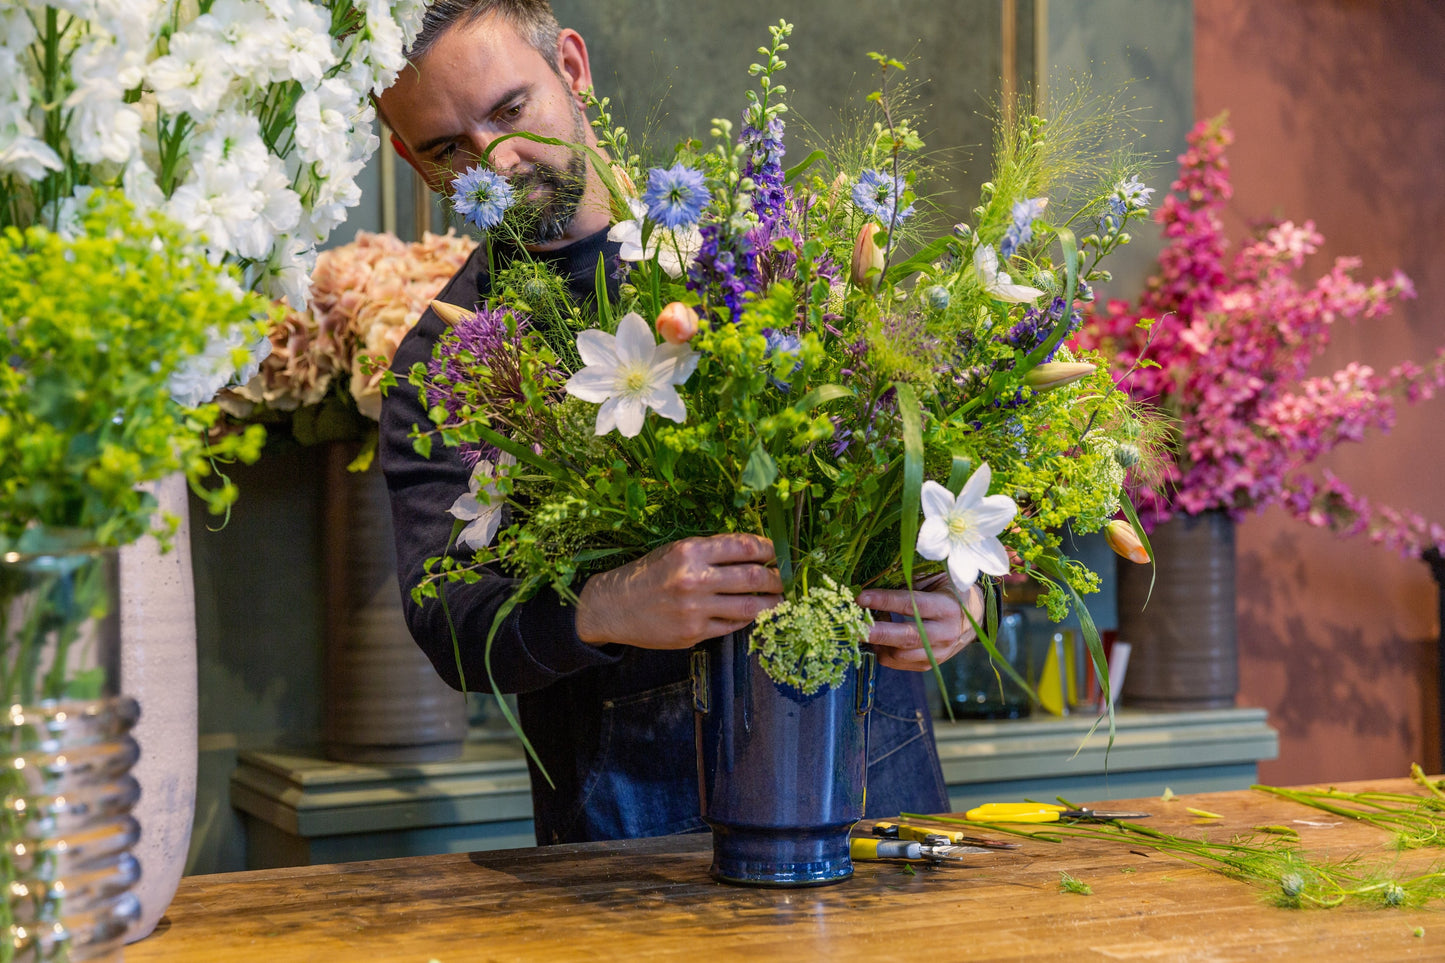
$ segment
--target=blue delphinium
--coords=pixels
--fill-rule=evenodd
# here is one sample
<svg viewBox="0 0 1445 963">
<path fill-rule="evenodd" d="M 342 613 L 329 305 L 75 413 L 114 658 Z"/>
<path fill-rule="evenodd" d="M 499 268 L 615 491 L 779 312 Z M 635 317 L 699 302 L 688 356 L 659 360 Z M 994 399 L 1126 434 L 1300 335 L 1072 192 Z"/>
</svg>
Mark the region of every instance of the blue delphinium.
<svg viewBox="0 0 1445 963">
<path fill-rule="evenodd" d="M 1133 176 L 1129 180 L 1120 182 L 1114 189 L 1114 194 L 1108 199 L 1108 209 L 1101 219 L 1101 227 L 1105 232 L 1117 229 L 1123 222 L 1127 212 L 1146 209 L 1154 189 L 1144 186 L 1137 176 Z"/>
<path fill-rule="evenodd" d="M 861 173 L 851 192 L 852 201 L 865 215 L 876 218 L 885 225 L 900 223 L 914 212 L 914 205 L 896 211 L 900 196 L 905 188 L 902 178 L 894 178 L 874 169 L 865 169 Z"/>
<path fill-rule="evenodd" d="M 700 220 L 702 211 L 711 198 L 702 172 L 679 163 L 669 168 L 651 168 L 648 173 L 648 185 L 643 197 L 649 219 L 670 230 L 692 226 Z"/>
<path fill-rule="evenodd" d="M 746 149 L 746 163 L 744 175 L 754 181 L 753 209 L 761 219 L 776 218 L 782 213 L 786 202 L 784 187 L 785 173 L 781 165 L 785 150 L 783 140 L 785 126 L 780 117 L 772 117 L 763 130 L 746 123 L 739 138 Z"/>
<path fill-rule="evenodd" d="M 469 169 L 451 182 L 453 207 L 467 222 L 484 233 L 502 222 L 504 214 L 514 203 L 514 194 L 511 186 L 503 176 L 487 168 L 479 166 Z"/>
<path fill-rule="evenodd" d="M 1011 257 L 1021 245 L 1029 243 L 1033 237 L 1032 225 L 1042 214 L 1048 203 L 1046 198 L 1040 197 L 1016 202 L 1012 208 L 1012 222 L 1008 228 L 999 246 L 1000 256 L 1005 260 Z"/>
</svg>

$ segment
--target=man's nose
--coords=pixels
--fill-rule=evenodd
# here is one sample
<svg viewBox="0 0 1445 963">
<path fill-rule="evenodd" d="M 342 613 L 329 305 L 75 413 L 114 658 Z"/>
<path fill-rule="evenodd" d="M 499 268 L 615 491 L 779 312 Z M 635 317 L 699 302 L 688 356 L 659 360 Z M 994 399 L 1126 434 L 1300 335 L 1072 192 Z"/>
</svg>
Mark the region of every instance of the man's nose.
<svg viewBox="0 0 1445 963">
<path fill-rule="evenodd" d="M 504 173 L 511 170 L 518 165 L 521 159 L 519 149 L 524 140 L 516 137 L 501 138 L 506 135 L 478 132 L 472 135 L 473 147 L 479 163 L 484 162 L 493 170 Z"/>
</svg>

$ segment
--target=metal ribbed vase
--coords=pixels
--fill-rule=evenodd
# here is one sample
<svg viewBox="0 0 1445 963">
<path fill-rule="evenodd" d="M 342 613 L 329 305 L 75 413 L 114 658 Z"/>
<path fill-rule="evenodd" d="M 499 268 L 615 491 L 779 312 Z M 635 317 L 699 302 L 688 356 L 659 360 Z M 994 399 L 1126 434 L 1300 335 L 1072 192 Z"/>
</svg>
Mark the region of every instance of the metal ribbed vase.
<svg viewBox="0 0 1445 963">
<path fill-rule="evenodd" d="M 140 753 L 131 734 L 140 713 L 134 698 L 114 695 L 118 647 L 116 552 L 81 549 L 0 557 L 0 638 L 4 644 L 5 716 L 0 722 L 0 865 L 4 878 L 1 960 L 41 961 L 119 959 L 127 931 L 140 916 L 141 906 L 132 890 L 141 873 L 132 852 L 140 831 L 132 812 L 140 793 L 131 771 Z"/>
<path fill-rule="evenodd" d="M 1132 648 L 1121 693 L 1121 703 L 1135 708 L 1179 711 L 1233 707 L 1238 690 L 1238 672 L 1235 601 L 1235 530 L 1233 521 L 1223 512 L 1213 511 L 1194 516 L 1177 516 L 1157 527 L 1150 537 L 1158 572 L 1150 592 L 1151 566 L 1130 564 L 1119 566 L 1119 640 L 1130 643 Z"/>
<path fill-rule="evenodd" d="M 749 655 L 747 633 L 737 633 L 702 645 L 693 655 L 693 678 L 702 815 L 713 831 L 714 857 L 709 874 L 723 882 L 776 887 L 814 886 L 840 881 L 853 875 L 848 833 L 864 813 L 868 712 L 871 707 L 875 665 L 871 652 L 843 684 L 808 695 L 770 680 L 755 655 Z"/>
</svg>

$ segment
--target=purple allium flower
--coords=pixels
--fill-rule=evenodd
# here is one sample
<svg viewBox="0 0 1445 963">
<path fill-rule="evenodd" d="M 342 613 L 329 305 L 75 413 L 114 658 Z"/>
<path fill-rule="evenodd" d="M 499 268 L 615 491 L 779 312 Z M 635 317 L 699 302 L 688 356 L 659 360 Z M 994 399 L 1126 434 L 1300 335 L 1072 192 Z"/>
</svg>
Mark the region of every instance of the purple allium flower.
<svg viewBox="0 0 1445 963">
<path fill-rule="evenodd" d="M 469 169 L 451 182 L 453 207 L 471 225 L 484 232 L 498 225 L 515 200 L 511 186 L 503 176 L 485 167 L 477 166 Z"/>
<path fill-rule="evenodd" d="M 670 230 L 693 226 L 700 219 L 702 211 L 711 198 L 701 171 L 679 163 L 670 168 L 651 168 L 648 173 L 648 185 L 643 197 L 649 218 Z"/>
<path fill-rule="evenodd" d="M 1041 216 L 1047 205 L 1047 198 L 1041 197 L 1017 202 L 1012 207 L 1012 221 L 1000 244 L 1000 255 L 1005 260 L 1014 255 L 1020 245 L 1029 243 L 1033 237 L 1032 223 Z"/>
<path fill-rule="evenodd" d="M 877 219 L 884 224 L 900 223 L 914 212 L 914 205 L 897 211 L 899 200 L 906 187 L 901 177 L 894 178 L 874 169 L 867 169 L 861 172 L 851 194 L 854 204 L 866 215 Z"/>
<path fill-rule="evenodd" d="M 482 305 L 471 315 L 458 319 L 439 340 L 434 354 L 427 367 L 427 406 L 441 406 L 448 414 L 443 426 L 460 424 L 462 410 L 469 408 L 476 412 L 504 411 L 526 402 L 520 361 L 522 338 L 528 324 L 526 316 L 504 308 L 490 309 Z M 460 450 L 469 466 L 482 457 L 495 461 L 501 453 L 489 445 L 465 446 Z"/>
</svg>

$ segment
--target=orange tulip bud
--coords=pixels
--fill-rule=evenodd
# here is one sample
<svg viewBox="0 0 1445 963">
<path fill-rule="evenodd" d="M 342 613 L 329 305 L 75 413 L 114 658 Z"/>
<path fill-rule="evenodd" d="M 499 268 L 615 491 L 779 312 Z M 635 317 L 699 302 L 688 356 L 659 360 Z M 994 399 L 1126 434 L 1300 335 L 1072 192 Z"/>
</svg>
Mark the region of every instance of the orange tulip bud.
<svg viewBox="0 0 1445 963">
<path fill-rule="evenodd" d="M 1036 366 L 1025 375 L 1024 381 L 1036 391 L 1044 391 L 1063 386 L 1090 376 L 1096 371 L 1096 365 L 1080 362 L 1048 362 Z"/>
<path fill-rule="evenodd" d="M 697 333 L 699 319 L 697 313 L 689 306 L 681 302 L 674 301 L 665 306 L 659 314 L 655 323 L 656 330 L 663 340 L 671 344 L 685 344 Z"/>
<path fill-rule="evenodd" d="M 1110 522 L 1105 530 L 1106 542 L 1113 551 L 1125 559 L 1138 564 L 1148 564 L 1150 558 L 1133 526 L 1126 520 L 1117 519 Z"/>
<path fill-rule="evenodd" d="M 471 316 L 472 312 L 458 306 L 436 300 L 432 300 L 429 305 L 447 326 L 453 325 L 459 320 Z"/>
<path fill-rule="evenodd" d="M 877 287 L 885 262 L 885 251 L 877 244 L 876 236 L 881 230 L 879 225 L 870 221 L 863 226 L 858 233 L 853 252 L 851 268 L 851 279 L 856 286 L 872 290 Z"/>
</svg>

